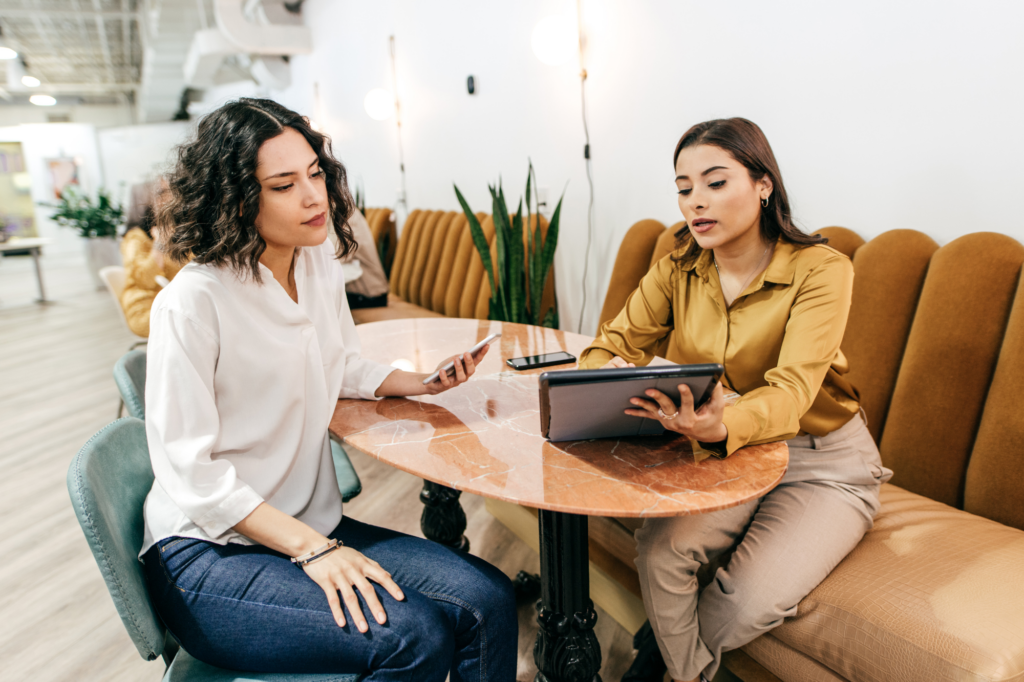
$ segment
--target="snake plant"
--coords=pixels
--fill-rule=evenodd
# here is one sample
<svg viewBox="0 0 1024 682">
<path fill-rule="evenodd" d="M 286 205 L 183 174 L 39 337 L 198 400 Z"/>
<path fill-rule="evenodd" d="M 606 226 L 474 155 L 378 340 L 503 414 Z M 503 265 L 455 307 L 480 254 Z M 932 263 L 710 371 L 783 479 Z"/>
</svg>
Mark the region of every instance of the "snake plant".
<svg viewBox="0 0 1024 682">
<path fill-rule="evenodd" d="M 556 302 L 540 320 L 543 293 L 551 271 L 557 243 L 562 196 L 553 213 L 545 237 L 541 233 L 539 197 L 536 206 L 536 222 L 531 209 L 531 183 L 535 185 L 532 161 L 529 165 L 525 193 L 526 219 L 524 224 L 522 197 L 514 216 L 509 214 L 500 179 L 497 185 L 488 185 L 492 200 L 492 215 L 494 220 L 497 264 L 492 258 L 490 246 L 478 220 L 456 185 L 455 192 L 469 224 L 473 240 L 488 277 L 492 292 L 489 308 L 489 320 L 529 324 L 557 328 L 559 324 Z"/>
</svg>

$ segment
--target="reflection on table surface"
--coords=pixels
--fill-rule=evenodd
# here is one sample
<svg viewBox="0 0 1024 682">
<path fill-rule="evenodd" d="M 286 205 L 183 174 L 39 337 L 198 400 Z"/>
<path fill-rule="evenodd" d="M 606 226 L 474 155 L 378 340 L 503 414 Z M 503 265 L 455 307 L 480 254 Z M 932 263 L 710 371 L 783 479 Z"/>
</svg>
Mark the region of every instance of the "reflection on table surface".
<svg viewBox="0 0 1024 682">
<path fill-rule="evenodd" d="M 505 366 L 506 359 L 563 350 L 578 356 L 593 339 L 572 333 L 517 324 L 448 318 L 422 318 L 371 323 L 358 326 L 364 357 L 415 371 L 433 371 L 442 360 L 477 343 L 491 333 L 501 331 L 500 348 L 495 343 L 469 383 L 438 396 L 339 401 L 330 428 L 349 445 L 398 468 L 452 488 L 538 508 L 600 516 L 667 516 L 707 512 L 740 504 L 765 494 L 782 478 L 789 458 L 785 442 L 748 447 L 723 460 L 695 457 L 688 439 L 677 435 L 550 443 L 540 435 L 537 375 L 544 371 L 571 369 L 571 365 L 519 372 Z"/>
</svg>

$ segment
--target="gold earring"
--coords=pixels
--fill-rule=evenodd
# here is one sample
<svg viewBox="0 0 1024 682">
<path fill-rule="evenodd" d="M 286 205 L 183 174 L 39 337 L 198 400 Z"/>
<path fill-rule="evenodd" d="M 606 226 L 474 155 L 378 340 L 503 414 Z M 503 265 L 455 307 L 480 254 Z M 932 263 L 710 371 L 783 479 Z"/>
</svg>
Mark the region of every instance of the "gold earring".
<svg viewBox="0 0 1024 682">
<path fill-rule="evenodd" d="M 761 206 L 767 208 L 769 199 L 767 198 L 769 197 L 765 197 L 761 199 Z"/>
</svg>

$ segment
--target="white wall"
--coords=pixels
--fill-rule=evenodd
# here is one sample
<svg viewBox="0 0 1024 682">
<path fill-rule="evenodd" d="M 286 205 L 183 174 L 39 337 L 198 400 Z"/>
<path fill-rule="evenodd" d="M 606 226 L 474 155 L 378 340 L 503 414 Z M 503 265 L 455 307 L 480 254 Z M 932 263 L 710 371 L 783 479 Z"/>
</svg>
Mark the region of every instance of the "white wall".
<svg viewBox="0 0 1024 682">
<path fill-rule="evenodd" d="M 689 125 L 714 117 L 746 116 L 764 128 L 780 162 L 798 221 L 808 230 L 834 224 L 848 226 L 867 238 L 893 228 L 915 228 L 945 243 L 965 233 L 990 229 L 1024 239 L 1020 205 L 1024 138 L 1024 3 L 995 0 L 831 3 L 809 1 L 705 3 L 674 0 L 583 0 L 583 25 L 587 35 L 588 101 L 596 199 L 595 227 L 583 330 L 593 333 L 617 247 L 630 224 L 649 216 L 670 224 L 678 220 L 670 158 L 675 142 Z M 485 185 L 501 176 L 512 198 L 522 191 L 527 157 L 533 158 L 541 184 L 556 195 L 568 180 L 557 266 L 563 327 L 575 329 L 580 314 L 587 199 L 577 66 L 547 67 L 534 58 L 529 44 L 534 24 L 549 14 L 574 12 L 574 0 L 523 0 L 519 2 L 309 0 L 302 11 L 314 35 L 314 54 L 293 59 L 293 86 L 276 98 L 313 118 L 334 137 L 336 152 L 365 188 L 369 205 L 393 205 L 399 181 L 394 122 L 373 122 L 363 110 L 363 96 L 374 87 L 390 87 L 387 36 L 396 35 L 410 208 L 458 209 L 451 183 L 458 183 L 475 210 L 491 211 Z M 464 80 L 472 73 L 478 81 L 478 95 L 468 96 Z"/>
<path fill-rule="evenodd" d="M 113 197 L 127 209 L 130 187 L 134 184 L 151 180 L 168 170 L 174 159 L 173 151 L 192 131 L 194 124 L 187 122 L 168 122 L 102 129 L 97 134 L 100 154 L 106 186 Z"/>
<path fill-rule="evenodd" d="M 61 227 L 48 218 L 54 210 L 38 204 L 42 202 L 53 203 L 55 199 L 50 172 L 46 160 L 53 158 L 76 158 L 79 163 L 79 178 L 82 191 L 93 195 L 103 184 L 95 128 L 91 125 L 69 123 L 65 124 L 55 124 L 41 123 L 0 128 L 0 141 L 21 141 L 32 184 L 31 194 L 35 207 L 36 226 L 39 236 L 53 239 L 54 243 L 46 249 L 48 254 L 82 253 L 83 246 L 75 230 Z"/>
<path fill-rule="evenodd" d="M 32 105 L 0 105 L 0 126 L 8 126 L 29 123 L 47 123 L 49 114 L 68 114 L 71 123 L 91 124 L 99 128 L 113 126 L 129 125 L 133 123 L 131 106 L 125 105 L 62 105 L 58 96 L 58 104 L 50 107 L 43 107 Z"/>
</svg>

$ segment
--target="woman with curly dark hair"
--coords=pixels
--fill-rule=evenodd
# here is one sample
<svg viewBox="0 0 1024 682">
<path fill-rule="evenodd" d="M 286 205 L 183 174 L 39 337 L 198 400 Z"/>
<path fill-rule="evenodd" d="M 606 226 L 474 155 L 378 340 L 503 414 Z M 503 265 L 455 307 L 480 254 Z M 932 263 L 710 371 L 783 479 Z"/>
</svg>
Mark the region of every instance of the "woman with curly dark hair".
<svg viewBox="0 0 1024 682">
<path fill-rule="evenodd" d="M 245 671 L 303 673 L 359 673 L 367 680 L 514 680 L 516 666 L 517 622 L 510 580 L 486 562 L 433 543 L 343 517 L 327 429 L 338 397 L 368 399 L 444 392 L 466 381 L 485 352 L 455 357 L 455 374 L 423 386 L 425 376 L 362 360 L 337 258 L 355 247 L 345 222 L 353 208 L 342 165 L 332 156 L 328 141 L 297 114 L 271 101 L 245 99 L 229 103 L 200 122 L 195 140 L 181 147 L 160 217 L 169 257 L 191 261 L 156 299 L 152 311 L 146 387 L 146 427 L 155 480 L 145 504 L 145 536 L 141 556 L 154 605 L 171 632 L 191 655 L 214 666 Z M 327 224 L 334 224 L 341 254 L 335 253 L 327 239 Z"/>
</svg>

